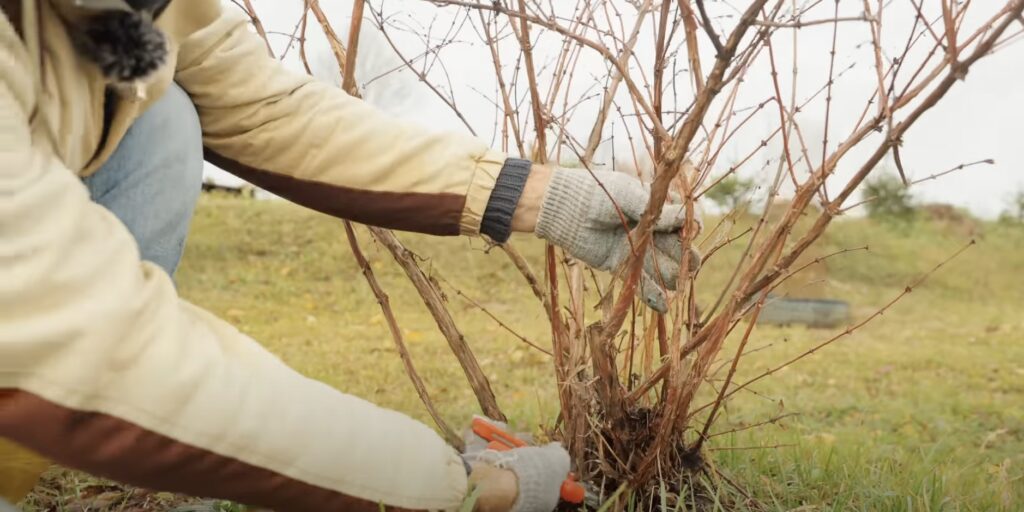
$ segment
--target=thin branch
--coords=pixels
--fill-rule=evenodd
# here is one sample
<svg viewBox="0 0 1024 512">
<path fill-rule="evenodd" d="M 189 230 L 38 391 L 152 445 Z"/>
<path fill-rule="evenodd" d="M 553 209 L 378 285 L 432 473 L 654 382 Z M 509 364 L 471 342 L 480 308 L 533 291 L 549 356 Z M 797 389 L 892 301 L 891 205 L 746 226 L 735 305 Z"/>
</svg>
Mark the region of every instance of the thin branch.
<svg viewBox="0 0 1024 512">
<path fill-rule="evenodd" d="M 269 42 L 266 31 L 250 0 L 241 0 L 244 4 L 239 6 L 248 15 L 253 26 L 257 33 L 265 43 L 268 55 L 273 58 L 275 57 L 273 50 Z"/>
<path fill-rule="evenodd" d="M 472 1 L 456 0 L 426 0 L 438 6 L 453 6 L 466 7 L 496 12 L 514 18 L 529 22 L 553 31 L 565 37 L 570 38 L 596 51 L 622 73 L 631 94 L 638 102 L 653 123 L 659 134 L 666 134 L 665 129 L 657 121 L 653 109 L 644 99 L 644 95 L 632 79 L 628 70 L 620 66 L 616 57 L 606 46 L 573 32 L 558 24 L 523 12 L 514 11 L 506 8 L 499 3 L 486 4 Z"/>
<path fill-rule="evenodd" d="M 710 17 L 709 17 L 704 5 L 704 0 L 694 0 L 702 19 L 702 24 L 704 29 L 716 50 L 717 54 L 722 54 L 725 49 L 719 37 L 712 27 Z"/>
<path fill-rule="evenodd" d="M 413 256 L 397 239 L 392 231 L 370 226 L 370 231 L 379 242 L 387 248 L 414 286 L 424 302 L 461 366 L 484 414 L 493 419 L 501 421 L 507 421 L 506 417 L 499 407 L 489 381 L 484 373 L 464 336 L 458 328 L 444 304 L 443 297 L 423 270 L 417 265 Z"/>
<path fill-rule="evenodd" d="M 494 393 L 474 354 L 446 308 L 442 294 L 417 264 L 411 252 L 406 249 L 391 231 L 375 227 L 368 227 L 375 239 L 387 248 L 417 290 L 457 359 L 475 395 L 483 413 L 493 419 L 503 421 L 508 420 L 498 406 Z M 339 42 L 335 53 L 342 74 L 343 82 L 353 83 L 355 52 L 350 52 L 351 60 L 345 58 L 345 51 L 340 46 Z M 320 9 L 317 0 L 312 0 L 311 8 L 327 34 L 336 41 L 333 30 Z M 361 27 L 362 16 L 354 16 L 350 38 L 357 40 Z M 361 14 L 361 8 L 358 4 L 353 7 Z M 351 90 L 350 94 L 358 96 L 358 90 Z"/>
<path fill-rule="evenodd" d="M 328 41 L 335 59 L 339 65 L 339 71 L 342 75 L 342 84 L 344 81 L 344 64 L 347 60 L 345 54 L 345 49 L 326 16 L 320 6 L 319 0 L 309 0 L 309 8 L 320 25 Z"/>
<path fill-rule="evenodd" d="M 389 296 L 384 292 L 375 276 L 371 266 L 361 250 L 351 222 L 345 221 L 344 226 L 349 245 L 359 267 L 377 300 L 403 364 L 417 394 L 435 423 L 439 428 L 449 444 L 460 451 L 464 449 L 463 439 L 447 423 L 438 411 L 414 365 L 398 324 L 391 306 Z"/>
<path fill-rule="evenodd" d="M 502 328 L 530 347 L 548 356 L 552 356 L 551 352 L 547 350 L 526 338 L 502 321 L 484 306 L 466 294 L 446 280 L 442 279 L 449 287 L 453 291 L 460 297 L 467 302 L 484 313 Z"/>
<path fill-rule="evenodd" d="M 777 366 L 773 367 L 737 386 L 725 395 L 723 399 L 727 399 L 753 384 L 815 353 L 838 340 L 851 335 L 857 330 L 878 317 L 883 315 L 893 306 L 945 265 L 960 255 L 975 244 L 975 239 L 971 241 L 953 254 L 939 263 L 926 273 L 908 285 L 898 294 L 881 308 L 859 322 L 848 327 L 838 334 L 818 344 L 797 356 L 792 358 Z M 705 408 L 713 405 L 710 403 L 694 411 L 694 414 Z"/>
<path fill-rule="evenodd" d="M 779 423 L 781 420 L 792 417 L 799 416 L 799 413 L 787 413 L 776 416 L 774 416 L 766 420 L 752 424 L 738 427 L 723 431 L 712 433 L 707 436 L 710 438 L 737 433 L 753 429 L 768 425 L 773 425 Z"/>
<path fill-rule="evenodd" d="M 938 178 L 963 169 L 983 164 L 994 165 L 995 161 L 992 159 L 986 159 L 968 163 L 963 163 L 945 171 L 933 174 L 917 180 L 911 181 L 908 186 L 919 184 L 926 181 L 933 180 Z"/>
<path fill-rule="evenodd" d="M 790 28 L 799 29 L 817 25 L 830 24 L 834 24 L 844 22 L 858 22 L 873 21 L 873 18 L 866 15 L 859 15 L 861 16 L 833 17 L 834 18 L 819 19 L 807 21 L 798 20 L 791 22 L 778 22 L 766 20 L 757 20 L 753 23 L 758 26 L 777 28 Z"/>
<path fill-rule="evenodd" d="M 349 34 L 346 59 L 344 67 L 344 76 L 342 84 L 342 89 L 353 95 L 358 95 L 358 89 L 355 81 L 356 59 L 358 52 L 358 45 L 361 33 L 360 28 L 362 23 L 365 0 L 354 0 Z"/>
</svg>

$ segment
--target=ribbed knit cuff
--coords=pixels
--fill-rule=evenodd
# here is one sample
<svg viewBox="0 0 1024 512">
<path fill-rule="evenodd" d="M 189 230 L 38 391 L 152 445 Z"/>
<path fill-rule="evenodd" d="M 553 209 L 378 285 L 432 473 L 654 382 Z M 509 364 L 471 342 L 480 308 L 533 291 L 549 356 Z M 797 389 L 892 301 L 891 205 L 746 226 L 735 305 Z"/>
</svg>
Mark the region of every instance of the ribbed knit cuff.
<svg viewBox="0 0 1024 512">
<path fill-rule="evenodd" d="M 480 228 L 480 232 L 498 243 L 504 243 L 511 236 L 511 225 L 513 216 L 525 186 L 526 181 L 532 166 L 532 162 L 523 159 L 507 158 L 499 174 L 485 209 Z"/>
<path fill-rule="evenodd" d="M 539 212 L 535 232 L 537 236 L 572 252 L 581 250 L 578 238 L 583 229 L 596 182 L 589 173 L 563 169 L 556 169 L 552 175 Z"/>
</svg>

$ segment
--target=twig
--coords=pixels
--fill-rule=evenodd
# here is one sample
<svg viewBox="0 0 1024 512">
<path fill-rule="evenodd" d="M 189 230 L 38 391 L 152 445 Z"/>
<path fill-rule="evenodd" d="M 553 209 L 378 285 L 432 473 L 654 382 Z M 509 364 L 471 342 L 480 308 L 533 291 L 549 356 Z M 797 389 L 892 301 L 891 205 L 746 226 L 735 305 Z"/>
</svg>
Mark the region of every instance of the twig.
<svg viewBox="0 0 1024 512">
<path fill-rule="evenodd" d="M 426 85 L 430 91 L 450 108 L 472 135 L 478 135 L 472 125 L 456 105 L 453 99 L 444 94 L 429 80 L 425 71 L 416 68 L 411 60 L 406 57 L 400 50 L 398 46 L 385 29 L 383 15 L 375 10 L 371 7 L 370 11 L 375 20 L 375 24 L 395 54 L 406 68 L 416 75 L 420 82 Z"/>
<path fill-rule="evenodd" d="M 268 55 L 273 58 L 275 57 L 273 50 L 269 42 L 266 31 L 250 0 L 240 0 L 245 4 L 240 6 L 244 12 L 248 15 L 253 26 L 257 33 L 265 43 Z"/>
<path fill-rule="evenodd" d="M 709 449 L 712 451 L 738 451 L 761 450 L 772 450 L 782 448 L 795 447 L 797 444 L 789 443 L 781 443 L 779 444 L 752 446 L 730 447 L 727 446 L 723 447 L 715 447 Z"/>
<path fill-rule="evenodd" d="M 715 65 L 706 81 L 707 85 L 698 96 L 694 105 L 678 133 L 674 137 L 659 165 L 659 170 L 651 187 L 652 192 L 648 207 L 635 230 L 640 236 L 636 244 L 639 249 L 632 255 L 624 287 L 615 305 L 612 316 L 606 321 L 605 336 L 610 339 L 621 327 L 630 301 L 634 295 L 639 278 L 647 243 L 650 239 L 654 221 L 660 213 L 668 195 L 668 189 L 672 181 L 677 175 L 691 143 L 713 99 L 719 91 L 726 71 L 741 41 L 760 10 L 767 0 L 754 0 L 743 15 L 730 36 L 728 42 L 718 56 Z M 692 198 L 688 203 L 688 216 L 692 219 Z"/>
<path fill-rule="evenodd" d="M 753 310 L 752 316 L 737 348 L 724 382 L 719 391 L 706 420 L 703 428 L 692 450 L 700 450 L 703 444 L 708 438 L 709 433 L 717 412 L 724 402 L 725 396 L 736 372 L 741 358 L 762 310 L 767 296 L 767 290 L 761 296 Z"/>
<path fill-rule="evenodd" d="M 354 257 L 373 293 L 381 309 L 407 374 L 412 382 L 414 389 L 430 415 L 445 437 L 448 443 L 460 451 L 464 449 L 463 439 L 450 427 L 437 410 L 427 390 L 412 361 L 411 356 L 404 341 L 393 312 L 388 295 L 384 292 L 375 276 L 370 264 L 363 254 L 350 221 L 345 221 L 344 226 L 347 238 Z"/>
<path fill-rule="evenodd" d="M 704 29 L 716 50 L 717 54 L 721 54 L 726 50 L 719 37 L 711 25 L 711 21 L 704 6 L 704 0 L 695 0 L 697 7 L 702 19 L 702 24 Z"/>
<path fill-rule="evenodd" d="M 719 432 L 712 433 L 708 435 L 708 438 L 712 438 L 725 435 L 741 432 L 768 425 L 772 425 L 776 424 L 782 420 L 790 417 L 799 416 L 799 413 L 786 413 L 781 415 L 775 416 L 763 421 L 748 425 L 742 426 Z"/>
<path fill-rule="evenodd" d="M 990 159 L 986 159 L 968 163 L 962 163 L 954 167 L 944 171 L 930 175 L 914 181 L 909 182 L 906 186 L 907 188 L 926 181 L 933 180 L 957 171 L 982 164 L 994 165 L 994 160 Z M 865 198 L 858 202 L 845 206 L 837 212 L 841 215 L 856 208 L 877 200 L 879 196 L 873 196 Z"/>
<path fill-rule="evenodd" d="M 370 231 L 379 242 L 387 248 L 415 287 L 461 366 L 484 414 L 493 419 L 507 421 L 506 417 L 499 407 L 489 381 L 485 375 L 464 336 L 458 328 L 444 304 L 443 297 L 424 272 L 416 263 L 410 252 L 398 241 L 393 232 L 381 228 L 369 227 Z"/>
<path fill-rule="evenodd" d="M 834 75 L 838 29 L 838 22 L 833 24 L 831 47 L 829 54 L 829 67 L 825 105 L 825 111 L 822 142 L 822 158 L 819 166 L 824 169 L 828 152 L 829 133 L 831 117 L 832 91 L 835 79 Z M 835 9 L 835 19 L 838 19 L 839 4 L 839 0 L 835 0 L 834 11 Z M 827 191 L 823 185 L 823 194 L 827 198 Z"/>
<path fill-rule="evenodd" d="M 542 287 L 541 283 L 525 258 L 509 243 L 499 245 L 528 284 L 536 297 L 542 304 L 546 313 L 550 318 L 552 314 L 552 309 L 549 297 Z"/>
<path fill-rule="evenodd" d="M 494 393 L 475 356 L 444 305 L 444 300 L 440 292 L 415 261 L 411 254 L 390 230 L 374 227 L 368 227 L 374 238 L 387 248 L 417 290 L 461 366 L 484 414 L 493 419 L 508 421 L 498 406 Z M 355 52 L 351 52 L 351 59 L 340 60 L 346 51 L 334 52 L 343 76 L 342 83 L 354 84 Z M 311 9 L 324 26 L 325 33 L 334 34 L 329 23 L 320 10 L 316 0 L 312 0 Z M 357 40 L 360 34 L 362 15 L 354 17 L 349 39 Z M 362 10 L 358 2 L 354 7 L 360 14 Z M 348 93 L 358 96 L 358 90 L 352 90 Z"/>
<path fill-rule="evenodd" d="M 570 38 L 596 51 L 616 67 L 623 76 L 633 98 L 637 99 L 642 108 L 655 125 L 655 129 L 661 134 L 666 134 L 665 129 L 657 121 L 652 108 L 643 98 L 644 96 L 630 76 L 627 70 L 619 66 L 616 56 L 604 45 L 575 33 L 556 23 L 528 14 L 507 9 L 499 3 L 487 4 L 473 1 L 453 0 L 426 0 L 440 6 L 459 6 L 492 11 L 535 24 L 558 33 L 563 36 Z"/>
<path fill-rule="evenodd" d="M 847 328 L 838 334 L 816 345 L 810 349 L 791 359 L 758 375 L 739 385 L 725 395 L 724 399 L 727 399 L 756 382 L 777 372 L 817 352 L 821 349 L 844 337 L 852 335 L 855 331 L 886 312 L 894 305 L 920 285 L 932 275 L 948 263 L 960 255 L 976 243 L 975 239 L 971 241 L 953 254 L 939 263 L 926 273 L 908 285 L 898 294 L 881 308 L 859 322 Z M 707 407 L 712 406 L 712 402 L 696 410 L 694 414 Z"/>
<path fill-rule="evenodd" d="M 304 41 L 306 33 L 305 32 L 308 16 L 308 0 L 303 0 L 303 13 L 294 27 L 293 30 L 289 36 L 289 41 L 281 55 L 280 60 L 285 59 L 297 40 L 300 44 L 300 51 L 305 41 Z M 307 75 L 312 73 L 307 69 Z"/>
<path fill-rule="evenodd" d="M 775 28 L 792 28 L 799 29 L 817 25 L 856 21 L 862 22 L 867 21 L 873 21 L 872 18 L 866 15 L 852 16 L 842 17 L 836 16 L 832 18 L 820 19 L 806 21 L 798 20 L 791 22 L 776 22 L 765 20 L 756 20 L 754 25 Z"/>
<path fill-rule="evenodd" d="M 938 178 L 963 169 L 983 164 L 994 165 L 995 161 L 992 159 L 986 159 L 968 163 L 963 163 L 945 171 L 933 174 L 923 178 L 910 182 L 908 186 L 919 184 L 926 181 L 933 180 Z"/>
<path fill-rule="evenodd" d="M 320 25 L 328 41 L 335 58 L 339 65 L 340 71 L 344 75 L 344 63 L 348 61 L 345 55 L 345 50 L 340 40 L 320 6 L 319 0 L 309 0 L 309 8 Z M 342 83 L 345 82 L 342 75 Z"/>
<path fill-rule="evenodd" d="M 470 297 L 446 280 L 442 279 L 456 294 L 470 304 L 484 313 L 502 328 L 529 346 L 551 357 L 552 353 L 521 335 L 496 316 L 488 309 L 475 300 Z"/>
<path fill-rule="evenodd" d="M 342 89 L 353 95 L 358 95 L 358 89 L 355 80 L 356 58 L 358 51 L 358 47 L 365 0 L 354 0 L 347 48 L 347 53 L 344 68 L 344 78 L 342 84 Z"/>
<path fill-rule="evenodd" d="M 698 46 L 697 33 L 698 24 L 696 20 L 696 16 L 689 4 L 689 0 L 678 0 L 678 4 L 683 14 L 684 33 L 686 42 L 687 54 L 688 61 L 693 79 L 696 93 L 700 94 L 704 87 L 704 79 Z"/>
<path fill-rule="evenodd" d="M 830 204 L 809 231 L 779 263 L 780 268 L 789 265 L 818 238 L 833 218 L 834 214 L 872 170 L 874 170 L 894 141 L 899 139 L 920 117 L 937 103 L 972 65 L 988 53 L 991 48 L 1014 19 L 1024 11 L 1024 0 L 1016 0 L 1011 9 L 1010 14 L 1004 18 L 974 50 L 968 58 L 951 66 L 943 80 L 904 121 L 895 126 L 889 137 L 883 141 L 871 156 L 850 180 L 844 189 Z M 749 297 L 761 289 L 778 276 L 779 270 L 774 270 L 761 277 L 748 288 L 745 295 Z M 832 157 L 833 163 L 838 155 Z"/>
</svg>

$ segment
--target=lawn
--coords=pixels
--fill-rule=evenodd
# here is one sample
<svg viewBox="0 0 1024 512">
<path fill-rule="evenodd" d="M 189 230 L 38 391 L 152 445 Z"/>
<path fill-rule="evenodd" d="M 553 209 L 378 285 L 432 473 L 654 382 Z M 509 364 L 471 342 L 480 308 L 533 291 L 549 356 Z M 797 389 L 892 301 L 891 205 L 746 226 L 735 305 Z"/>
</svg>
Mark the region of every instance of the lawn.
<svg viewBox="0 0 1024 512">
<path fill-rule="evenodd" d="M 979 222 L 978 243 L 866 327 L 738 395 L 712 432 L 725 432 L 781 414 L 794 414 L 775 424 L 713 438 L 714 462 L 771 509 L 832 510 L 1024 510 L 1024 233 L 1024 228 Z M 178 280 L 182 295 L 236 324 L 303 374 L 428 422 L 429 418 L 407 380 L 377 304 L 353 260 L 339 221 L 284 203 L 206 195 L 200 203 Z M 553 372 L 547 356 L 527 346 L 454 291 L 459 290 L 527 338 L 543 346 L 549 344 L 545 313 L 500 250 L 489 251 L 481 240 L 400 235 L 444 285 L 452 311 L 495 388 L 500 405 L 520 428 L 533 429 L 552 423 L 557 412 Z M 833 297 L 850 301 L 856 320 L 871 314 L 914 280 L 970 241 L 959 226 L 923 221 L 907 225 L 888 225 L 854 219 L 837 221 L 819 249 L 823 254 L 843 247 L 871 247 L 830 260 L 828 290 Z M 415 363 L 445 418 L 462 426 L 478 409 L 455 361 L 420 300 L 390 256 L 360 230 L 363 247 L 393 305 Z M 750 347 L 761 349 L 744 359 L 739 379 L 755 375 L 834 335 L 835 331 L 769 327 L 756 329 Z M 528 236 L 514 241 L 538 269 L 542 245 Z M 712 260 L 704 269 L 708 292 L 731 269 Z M 71 476 L 57 476 L 48 482 L 65 482 Z"/>
</svg>

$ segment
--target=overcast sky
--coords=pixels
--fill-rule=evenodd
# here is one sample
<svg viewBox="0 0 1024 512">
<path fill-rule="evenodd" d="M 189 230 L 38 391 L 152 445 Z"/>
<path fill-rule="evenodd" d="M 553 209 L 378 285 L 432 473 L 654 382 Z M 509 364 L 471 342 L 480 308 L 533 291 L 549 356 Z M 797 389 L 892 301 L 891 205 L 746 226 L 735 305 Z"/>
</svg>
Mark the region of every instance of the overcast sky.
<svg viewBox="0 0 1024 512">
<path fill-rule="evenodd" d="M 962 163 L 991 158 L 996 165 L 976 167 L 913 187 L 915 194 L 923 200 L 953 203 L 988 218 L 996 217 L 1006 206 L 1013 192 L 1024 189 L 1024 132 L 1019 125 L 1024 111 L 1024 44 L 1012 44 L 973 67 L 965 82 L 958 83 L 937 108 L 931 111 L 906 135 L 901 157 L 910 178 L 922 178 Z M 455 8 L 440 8 L 422 0 L 388 0 L 382 4 L 396 26 L 429 28 L 435 37 L 451 31 L 459 41 L 444 48 L 440 54 L 444 66 L 434 65 L 428 75 L 446 93 L 450 90 L 467 120 L 481 138 L 499 146 L 500 134 L 495 134 L 495 78 L 488 48 Z M 855 65 L 835 82 L 830 128 L 830 148 L 847 133 L 877 85 L 867 24 L 851 22 L 838 25 L 836 71 Z M 366 88 L 366 99 L 393 114 L 432 129 L 468 131 L 454 113 L 407 70 L 375 80 Z M 830 24 L 799 30 L 797 98 L 806 98 L 823 85 L 827 77 L 832 31 Z M 401 64 L 386 41 L 367 24 L 361 44 L 358 80 L 363 83 Z M 778 110 L 766 109 L 727 145 L 718 164 L 723 168 L 742 158 L 779 124 Z M 908 2 L 896 0 L 884 12 L 883 48 L 890 58 L 900 53 L 915 18 Z M 302 0 L 257 0 L 253 3 L 269 31 L 290 34 L 301 14 Z M 605 62 L 593 52 L 583 51 L 572 88 L 579 97 L 598 94 L 610 75 Z M 755 105 L 774 95 L 766 58 L 750 70 L 738 96 L 737 106 Z M 798 116 L 812 161 L 820 159 L 824 120 L 823 94 Z M 337 72 L 325 40 L 310 16 L 309 51 L 315 74 L 332 81 Z M 792 30 L 783 30 L 773 38 L 781 89 L 788 100 L 792 86 Z M 586 140 L 597 104 L 597 97 L 579 106 L 567 128 L 576 139 Z M 609 161 L 613 145 L 619 160 L 630 151 L 625 129 L 628 122 L 618 119 L 613 138 L 603 145 L 596 160 Z M 653 27 L 649 22 L 643 29 L 632 68 L 653 69 Z M 345 0 L 322 2 L 337 31 L 344 37 L 350 22 L 351 1 Z M 764 177 L 765 164 L 781 158 L 781 142 L 768 147 L 744 169 L 745 176 Z M 693 98 L 684 55 L 674 63 L 679 74 L 675 96 L 681 110 Z M 424 50 L 424 39 L 393 28 L 389 33 L 406 56 L 415 56 Z M 715 23 L 724 32 L 735 22 L 729 2 L 708 2 Z M 559 38 L 542 34 L 538 42 L 538 67 L 550 63 L 556 53 Z M 1002 1 L 988 0 L 972 3 L 974 14 L 965 24 L 970 27 L 997 10 Z M 867 154 L 853 153 L 834 181 L 838 185 Z M 841 16 L 861 15 L 862 1 L 842 0 Z M 831 18 L 832 2 L 822 2 L 822 8 L 807 15 L 805 19 Z M 518 52 L 510 37 L 501 48 L 511 66 Z M 270 35 L 279 55 L 289 40 L 284 34 Z M 623 96 L 617 96 L 628 119 L 633 110 Z M 287 64 L 300 70 L 293 48 Z M 634 16 L 626 6 L 623 19 L 628 27 Z M 676 108 L 670 94 L 665 109 Z M 734 0 L 730 3 L 741 6 L 746 2 Z M 370 0 L 379 8 L 381 0 Z M 700 43 L 710 49 L 705 38 Z"/>
</svg>

